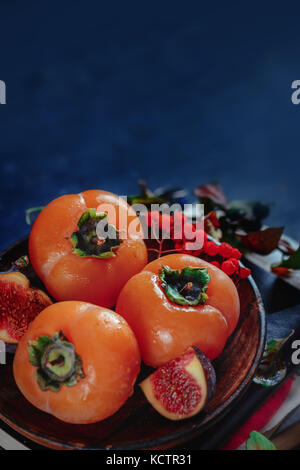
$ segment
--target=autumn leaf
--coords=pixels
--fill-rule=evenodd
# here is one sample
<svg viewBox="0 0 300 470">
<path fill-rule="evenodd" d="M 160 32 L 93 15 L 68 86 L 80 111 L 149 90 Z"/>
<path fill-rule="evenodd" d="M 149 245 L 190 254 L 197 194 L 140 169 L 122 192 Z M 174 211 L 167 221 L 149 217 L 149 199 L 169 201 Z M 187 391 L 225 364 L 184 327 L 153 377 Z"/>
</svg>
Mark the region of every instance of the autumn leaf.
<svg viewBox="0 0 300 470">
<path fill-rule="evenodd" d="M 279 277 L 284 279 L 289 277 L 291 273 L 291 270 L 287 268 L 278 266 L 272 266 L 271 269 L 272 272 Z"/>
<path fill-rule="evenodd" d="M 198 187 L 193 191 L 195 195 L 200 198 L 201 202 L 208 205 L 210 210 L 216 207 L 224 209 L 228 208 L 227 207 L 227 200 L 224 194 L 222 186 L 217 183 L 210 183 L 212 184 L 202 185 Z"/>
<path fill-rule="evenodd" d="M 235 234 L 240 239 L 242 243 L 247 249 L 259 254 L 264 255 L 270 254 L 273 250 L 277 248 L 280 239 L 283 232 L 283 226 L 278 228 L 269 228 L 259 231 L 255 232 L 251 232 L 247 235 Z"/>
</svg>

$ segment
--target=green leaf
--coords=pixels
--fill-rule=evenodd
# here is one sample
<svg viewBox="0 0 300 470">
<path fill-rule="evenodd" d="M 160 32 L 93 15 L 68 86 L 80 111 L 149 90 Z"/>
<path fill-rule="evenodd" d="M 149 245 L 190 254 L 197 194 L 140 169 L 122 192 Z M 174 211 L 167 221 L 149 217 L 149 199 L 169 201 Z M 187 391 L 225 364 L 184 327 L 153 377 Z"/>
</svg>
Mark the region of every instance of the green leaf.
<svg viewBox="0 0 300 470">
<path fill-rule="evenodd" d="M 271 266 L 273 267 L 271 268 L 281 267 L 298 270 L 300 269 L 300 245 L 299 248 L 288 258 L 284 260 L 279 264 Z"/>
<path fill-rule="evenodd" d="M 41 361 L 41 357 L 43 353 L 45 348 L 51 343 L 53 342 L 52 338 L 48 336 L 40 336 L 37 340 L 28 342 L 28 347 L 29 361 L 33 366 L 38 367 L 40 366 Z"/>
<path fill-rule="evenodd" d="M 276 450 L 276 449 L 275 445 L 262 434 L 256 431 L 252 431 L 249 438 L 246 443 L 246 450 Z"/>
<path fill-rule="evenodd" d="M 36 372 L 36 378 L 40 388 L 43 391 L 47 391 L 49 390 L 56 393 L 59 391 L 63 384 L 53 380 L 52 380 L 48 377 L 47 376 L 41 368 L 39 368 Z"/>
<path fill-rule="evenodd" d="M 169 202 L 166 198 L 163 197 L 158 195 L 158 196 L 154 194 L 151 190 L 149 190 L 145 182 L 141 180 L 138 183 L 140 187 L 141 191 L 142 192 L 138 195 L 127 196 L 127 202 L 131 205 L 143 204 L 144 205 L 149 209 L 150 209 L 152 204 L 163 204 Z"/>
<path fill-rule="evenodd" d="M 27 209 L 25 212 L 25 219 L 27 224 L 30 225 L 31 225 L 31 217 L 30 219 L 31 214 L 37 212 L 41 212 L 43 210 L 44 206 L 39 206 L 41 207 L 36 207 Z"/>
<path fill-rule="evenodd" d="M 160 197 L 154 196 L 147 196 L 143 195 L 141 196 L 137 195 L 135 196 L 129 196 L 128 195 L 127 200 L 130 205 L 133 205 L 142 204 L 148 207 L 149 205 L 149 207 L 153 204 L 162 204 L 167 203 L 167 200 Z"/>
</svg>

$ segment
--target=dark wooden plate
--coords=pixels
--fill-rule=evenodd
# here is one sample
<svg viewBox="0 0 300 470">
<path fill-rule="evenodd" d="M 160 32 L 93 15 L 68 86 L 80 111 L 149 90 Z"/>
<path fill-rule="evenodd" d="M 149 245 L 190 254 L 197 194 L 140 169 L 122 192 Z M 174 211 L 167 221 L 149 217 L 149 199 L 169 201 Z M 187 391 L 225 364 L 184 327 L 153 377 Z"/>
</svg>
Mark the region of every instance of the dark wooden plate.
<svg viewBox="0 0 300 470">
<path fill-rule="evenodd" d="M 229 339 L 222 355 L 214 361 L 217 377 L 217 390 L 206 410 L 193 418 L 177 422 L 169 421 L 158 414 L 146 401 L 140 389 L 136 387 L 134 394 L 116 414 L 99 423 L 87 425 L 75 425 L 64 423 L 32 406 L 21 394 L 15 384 L 12 372 L 13 354 L 7 354 L 7 365 L 0 365 L 0 418 L 12 428 L 33 441 L 54 449 L 163 449 L 183 443 L 208 429 L 213 424 L 233 408 L 253 378 L 264 349 L 265 335 L 265 313 L 259 292 L 253 278 L 240 281 L 238 288 L 241 304 L 241 314 L 239 323 L 234 333 Z M 3 252 L 0 261 L 0 271 L 8 270 L 14 260 L 27 253 L 27 239 L 22 239 Z M 141 372 L 141 378 L 149 373 L 144 367 Z M 32 279 L 33 284 L 38 283 L 37 279 Z"/>
</svg>

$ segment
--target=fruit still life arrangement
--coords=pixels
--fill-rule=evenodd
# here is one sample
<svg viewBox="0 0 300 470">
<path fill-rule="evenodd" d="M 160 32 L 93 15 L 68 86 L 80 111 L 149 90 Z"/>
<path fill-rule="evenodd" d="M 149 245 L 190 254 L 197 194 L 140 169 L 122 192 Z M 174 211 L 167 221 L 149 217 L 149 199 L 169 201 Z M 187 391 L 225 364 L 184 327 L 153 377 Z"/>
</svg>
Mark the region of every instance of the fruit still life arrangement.
<svg viewBox="0 0 300 470">
<path fill-rule="evenodd" d="M 232 242 L 233 234 L 225 240 L 220 239 L 221 222 L 213 210 L 204 215 L 201 227 L 193 217 L 181 211 L 169 214 L 149 209 L 152 203 L 170 201 L 166 195 L 155 196 L 143 187 L 142 195 L 129 197 L 128 203 L 122 198 L 106 191 L 90 190 L 58 197 L 40 211 L 31 228 L 28 243 L 28 252 L 16 259 L 6 271 L 0 274 L 0 340 L 16 347 L 13 362 L 13 377 L 19 391 L 36 408 L 66 423 L 77 424 L 97 423 L 116 414 L 133 394 L 163 420 L 180 421 L 213 411 L 218 387 L 224 388 L 224 379 L 219 371 L 228 368 L 228 359 L 224 352 L 228 347 L 237 348 L 245 332 L 236 329 L 243 316 L 253 329 L 251 313 L 254 306 L 262 312 L 249 268 L 242 266 L 240 246 Z M 260 353 L 250 351 L 242 364 L 237 357 L 233 378 L 237 369 L 245 368 L 244 378 Z M 139 215 L 134 208 L 135 202 L 147 205 L 147 212 Z M 201 245 L 191 250 L 188 242 L 200 236 Z M 252 341 L 263 342 L 254 332 Z M 145 236 L 148 231 L 155 233 L 154 237 Z M 106 235 L 99 233 L 99 223 Z M 232 392 L 229 386 L 226 400 Z"/>
</svg>

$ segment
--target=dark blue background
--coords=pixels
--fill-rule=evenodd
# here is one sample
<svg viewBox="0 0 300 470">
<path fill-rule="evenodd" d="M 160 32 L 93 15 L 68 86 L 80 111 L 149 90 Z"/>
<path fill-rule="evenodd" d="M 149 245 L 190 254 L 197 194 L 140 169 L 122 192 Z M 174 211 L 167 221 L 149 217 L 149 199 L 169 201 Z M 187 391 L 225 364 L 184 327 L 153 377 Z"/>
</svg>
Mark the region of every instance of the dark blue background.
<svg viewBox="0 0 300 470">
<path fill-rule="evenodd" d="M 244 198 L 276 202 L 268 221 L 272 225 L 286 225 L 286 231 L 300 240 L 299 141 L 300 107 L 291 103 L 291 82 L 300 78 L 300 17 L 296 2 L 241 2 L 149 2 L 55 1 L 47 2 L 2 0 L 0 4 L 0 78 L 7 84 L 7 105 L 0 105 L 0 211 L 1 249 L 28 231 L 24 218 L 25 208 L 45 204 L 60 194 L 92 188 L 102 188 L 121 194 L 136 193 L 136 180 L 141 177 L 146 179 L 152 188 L 163 185 L 183 185 L 191 190 L 198 184 L 218 180 L 223 183 L 229 199 Z"/>
</svg>

